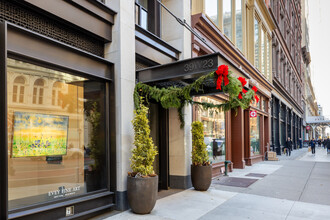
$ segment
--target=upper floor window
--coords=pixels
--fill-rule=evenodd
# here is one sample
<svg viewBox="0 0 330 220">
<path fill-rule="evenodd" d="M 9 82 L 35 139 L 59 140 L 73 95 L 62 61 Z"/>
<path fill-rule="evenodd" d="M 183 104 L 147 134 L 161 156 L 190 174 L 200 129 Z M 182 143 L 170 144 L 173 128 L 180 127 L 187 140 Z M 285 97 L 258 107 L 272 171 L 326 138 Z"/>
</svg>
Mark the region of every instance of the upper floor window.
<svg viewBox="0 0 330 220">
<path fill-rule="evenodd" d="M 204 0 L 204 12 L 209 18 L 227 37 L 229 39 L 243 52 L 243 12 L 243 0 Z"/>
<path fill-rule="evenodd" d="M 271 80 L 271 69 L 270 71 L 271 55 L 272 51 L 271 50 L 271 38 L 264 24 L 262 23 L 257 15 L 255 15 L 254 20 L 254 63 L 255 67 L 259 69 L 264 76 L 269 80 Z"/>
<path fill-rule="evenodd" d="M 22 103 L 24 102 L 24 97 L 25 83 L 25 79 L 21 76 L 19 76 L 15 78 L 13 86 L 13 98 L 12 100 L 13 102 Z"/>
<path fill-rule="evenodd" d="M 257 19 L 255 17 L 254 22 L 254 53 L 255 51 L 254 56 L 254 63 L 257 68 L 259 68 L 259 44 L 260 46 L 259 37 L 259 23 Z"/>
<path fill-rule="evenodd" d="M 135 23 L 144 29 L 149 31 L 158 36 L 160 36 L 160 5 L 157 0 L 135 0 Z"/>
<path fill-rule="evenodd" d="M 136 0 L 135 7 L 135 23 L 139 25 L 143 28 L 146 29 L 148 28 L 148 0 Z"/>
<path fill-rule="evenodd" d="M 52 105 L 59 106 L 63 105 L 62 104 L 62 102 L 60 94 L 63 87 L 63 84 L 62 83 L 57 81 L 53 84 L 52 93 Z"/>
<path fill-rule="evenodd" d="M 33 104 L 43 104 L 44 90 L 44 80 L 42 79 L 37 79 L 34 84 L 33 91 Z"/>
</svg>

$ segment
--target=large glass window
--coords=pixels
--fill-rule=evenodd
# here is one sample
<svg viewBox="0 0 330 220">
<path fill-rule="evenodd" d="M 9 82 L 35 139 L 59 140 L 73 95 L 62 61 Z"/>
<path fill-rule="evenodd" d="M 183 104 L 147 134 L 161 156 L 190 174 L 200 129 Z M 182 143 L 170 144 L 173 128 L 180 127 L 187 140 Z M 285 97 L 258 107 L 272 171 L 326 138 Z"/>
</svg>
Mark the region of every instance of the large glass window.
<svg viewBox="0 0 330 220">
<path fill-rule="evenodd" d="M 205 0 L 205 12 L 212 21 L 218 26 L 219 26 L 219 22 L 218 5 L 218 0 Z"/>
<path fill-rule="evenodd" d="M 195 114 L 194 120 L 203 122 L 204 128 L 204 140 L 207 147 L 208 152 L 209 156 L 209 160 L 214 163 L 225 161 L 226 157 L 226 151 L 225 128 L 225 113 L 217 109 L 213 109 L 205 110 L 198 106 L 194 106 L 194 116 Z M 195 100 L 201 102 L 206 102 L 216 104 L 221 104 L 221 101 L 215 98 L 208 96 L 201 97 L 196 97 Z"/>
<path fill-rule="evenodd" d="M 257 19 L 254 19 L 254 49 L 255 53 L 254 57 L 255 61 L 254 59 L 255 63 L 254 61 L 256 67 L 259 68 L 259 24 Z"/>
<path fill-rule="evenodd" d="M 265 34 L 263 30 L 261 28 L 261 54 L 260 58 L 261 66 L 261 73 L 264 75 L 266 75 L 265 68 Z"/>
<path fill-rule="evenodd" d="M 242 11 L 242 0 L 236 0 L 236 5 L 235 3 L 236 10 L 235 17 L 236 21 L 235 26 L 236 24 L 236 44 L 237 48 L 239 48 L 242 52 L 243 50 L 243 34 Z"/>
<path fill-rule="evenodd" d="M 223 0 L 223 30 L 225 35 L 230 39 L 232 39 L 232 0 Z"/>
<path fill-rule="evenodd" d="M 8 102 L 8 197 L 10 209 L 21 208 L 25 206 L 64 199 L 106 188 L 107 178 L 106 172 L 105 117 L 105 83 L 91 79 L 85 78 L 12 59 L 8 59 L 7 64 L 8 76 L 7 80 L 8 88 L 8 100 L 13 100 L 15 94 L 10 91 L 18 82 L 13 76 L 20 76 L 30 83 L 25 85 L 26 101 L 18 106 Z M 61 87 L 61 93 L 58 92 Z"/>
<path fill-rule="evenodd" d="M 250 146 L 251 156 L 259 155 L 260 153 L 260 117 L 259 115 L 256 117 L 250 117 Z"/>
</svg>

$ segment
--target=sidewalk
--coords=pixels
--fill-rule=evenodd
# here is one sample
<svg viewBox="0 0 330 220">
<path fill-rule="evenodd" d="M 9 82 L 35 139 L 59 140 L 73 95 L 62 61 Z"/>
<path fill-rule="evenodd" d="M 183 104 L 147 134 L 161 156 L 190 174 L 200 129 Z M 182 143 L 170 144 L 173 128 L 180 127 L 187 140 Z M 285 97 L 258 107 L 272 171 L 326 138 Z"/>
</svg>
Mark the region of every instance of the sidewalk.
<svg viewBox="0 0 330 220">
<path fill-rule="evenodd" d="M 255 183 L 247 187 L 224 186 L 219 184 L 219 180 L 223 180 L 224 177 L 214 179 L 210 188 L 207 192 L 200 192 L 190 189 L 174 194 L 158 200 L 154 209 L 149 215 L 136 215 L 130 211 L 126 211 L 104 219 L 186 219 L 263 219 L 290 219 L 294 220 L 303 219 L 330 219 L 330 156 L 326 155 L 323 149 L 319 148 L 316 149 L 316 156 L 311 156 L 307 149 L 303 148 L 298 150 L 293 151 L 291 157 L 282 156 L 281 161 L 267 161 L 259 163 L 242 170 L 236 169 L 229 175 L 230 177 L 248 179 L 257 179 Z M 245 176 L 249 174 L 264 174 L 264 177 L 255 177 Z"/>
</svg>

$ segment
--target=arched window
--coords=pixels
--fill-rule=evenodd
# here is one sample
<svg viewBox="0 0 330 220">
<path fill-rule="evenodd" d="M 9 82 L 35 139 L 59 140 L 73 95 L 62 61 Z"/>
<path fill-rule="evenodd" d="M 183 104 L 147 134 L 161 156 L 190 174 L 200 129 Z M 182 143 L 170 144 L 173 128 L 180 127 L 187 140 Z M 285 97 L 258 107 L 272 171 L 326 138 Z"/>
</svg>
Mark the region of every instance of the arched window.
<svg viewBox="0 0 330 220">
<path fill-rule="evenodd" d="M 40 79 L 37 79 L 34 84 L 33 93 L 33 104 L 43 104 L 44 88 L 44 80 Z"/>
<path fill-rule="evenodd" d="M 52 93 L 52 105 L 59 106 L 63 105 L 62 104 L 62 101 L 60 97 L 60 93 L 63 87 L 63 84 L 60 82 L 56 82 L 53 84 Z"/>
<path fill-rule="evenodd" d="M 12 100 L 13 102 L 22 103 L 24 102 L 24 97 L 25 83 L 25 79 L 21 76 L 19 76 L 15 78 L 13 86 L 13 98 Z"/>
</svg>

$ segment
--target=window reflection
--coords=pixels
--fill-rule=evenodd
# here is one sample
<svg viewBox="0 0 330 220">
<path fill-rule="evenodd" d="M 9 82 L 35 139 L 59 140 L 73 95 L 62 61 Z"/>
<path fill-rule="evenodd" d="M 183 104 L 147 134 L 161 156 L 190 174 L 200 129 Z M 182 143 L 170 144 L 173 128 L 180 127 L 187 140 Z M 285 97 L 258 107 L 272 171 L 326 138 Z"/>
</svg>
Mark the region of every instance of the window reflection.
<svg viewBox="0 0 330 220">
<path fill-rule="evenodd" d="M 19 208 L 30 205 L 62 199 L 106 188 L 105 145 L 105 95 L 105 83 L 54 70 L 12 59 L 7 59 L 7 70 L 8 100 L 14 100 L 8 103 L 8 187 L 8 201 L 10 209 Z M 14 102 L 22 99 L 17 95 L 23 93 L 24 103 L 18 105 Z M 23 90 L 17 85 L 23 85 Z"/>
<path fill-rule="evenodd" d="M 250 117 L 250 146 L 251 156 L 259 155 L 260 153 L 260 117 L 259 115 L 256 117 Z"/>
<path fill-rule="evenodd" d="M 208 152 L 209 156 L 209 160 L 214 163 L 225 161 L 226 150 L 225 133 L 225 113 L 217 109 L 213 109 L 205 110 L 198 106 L 194 106 L 195 116 L 194 120 L 203 122 L 204 128 L 204 141 L 207 147 Z M 206 102 L 216 104 L 221 104 L 222 102 L 215 98 L 208 96 L 202 97 L 194 97 L 195 101 L 202 102 Z"/>
<path fill-rule="evenodd" d="M 19 76 L 15 78 L 13 86 L 13 96 L 12 101 L 15 102 L 23 103 L 24 101 L 24 97 L 25 83 L 25 79 L 21 76 Z"/>
<path fill-rule="evenodd" d="M 38 79 L 34 82 L 33 93 L 33 104 L 43 104 L 44 86 L 44 80 L 42 79 Z"/>
</svg>

